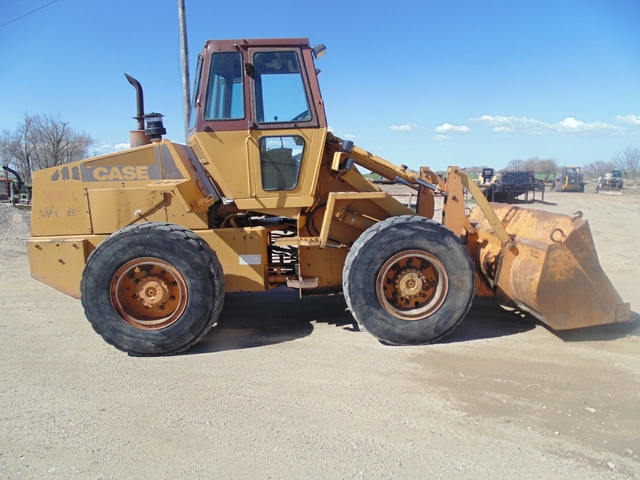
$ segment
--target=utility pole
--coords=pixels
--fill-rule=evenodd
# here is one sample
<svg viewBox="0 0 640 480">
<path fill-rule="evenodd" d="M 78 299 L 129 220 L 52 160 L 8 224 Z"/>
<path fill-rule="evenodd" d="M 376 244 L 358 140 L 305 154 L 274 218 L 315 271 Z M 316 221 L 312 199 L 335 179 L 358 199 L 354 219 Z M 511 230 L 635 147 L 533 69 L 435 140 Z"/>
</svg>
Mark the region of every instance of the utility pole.
<svg viewBox="0 0 640 480">
<path fill-rule="evenodd" d="M 190 119 L 190 90 L 188 53 L 185 6 L 185 0 L 178 0 L 178 7 L 180 30 L 180 43 L 182 74 L 183 102 L 184 102 L 183 111 L 184 118 L 185 140 L 186 141 L 188 135 Z"/>
</svg>

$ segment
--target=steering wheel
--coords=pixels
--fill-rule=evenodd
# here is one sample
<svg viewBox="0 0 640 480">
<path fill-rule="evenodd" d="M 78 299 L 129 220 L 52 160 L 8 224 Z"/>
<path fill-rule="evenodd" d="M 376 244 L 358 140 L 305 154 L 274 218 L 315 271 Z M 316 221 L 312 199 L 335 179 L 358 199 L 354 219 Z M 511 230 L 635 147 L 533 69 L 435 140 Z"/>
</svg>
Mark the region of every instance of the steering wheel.
<svg viewBox="0 0 640 480">
<path fill-rule="evenodd" d="M 296 121 L 304 119 L 308 119 L 309 115 L 309 110 L 305 110 L 293 118 L 291 121 Z"/>
</svg>

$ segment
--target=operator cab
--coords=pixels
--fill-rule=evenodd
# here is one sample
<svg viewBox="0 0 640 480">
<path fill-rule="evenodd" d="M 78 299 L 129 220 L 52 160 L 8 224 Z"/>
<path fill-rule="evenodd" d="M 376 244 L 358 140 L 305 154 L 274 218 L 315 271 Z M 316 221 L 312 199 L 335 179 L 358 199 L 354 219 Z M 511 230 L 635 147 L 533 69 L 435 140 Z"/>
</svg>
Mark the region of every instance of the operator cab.
<svg viewBox="0 0 640 480">
<path fill-rule="evenodd" d="M 272 198 L 281 197 L 279 202 L 282 207 L 305 204 L 312 200 L 316 168 L 326 133 L 327 124 L 313 57 L 324 50 L 323 45 L 312 49 L 307 39 L 215 40 L 207 42 L 198 60 L 191 116 L 189 143 L 214 180 L 220 185 L 225 197 L 234 199 L 240 208 L 257 209 Z M 277 193 L 287 191 L 286 198 Z"/>
</svg>

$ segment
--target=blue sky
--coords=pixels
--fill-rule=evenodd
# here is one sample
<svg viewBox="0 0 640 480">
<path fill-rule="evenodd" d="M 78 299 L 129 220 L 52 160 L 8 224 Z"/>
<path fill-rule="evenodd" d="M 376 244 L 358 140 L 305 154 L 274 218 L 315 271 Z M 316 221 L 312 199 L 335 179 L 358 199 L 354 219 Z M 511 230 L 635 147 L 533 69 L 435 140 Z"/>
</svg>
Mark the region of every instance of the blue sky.
<svg viewBox="0 0 640 480">
<path fill-rule="evenodd" d="M 208 38 L 308 37 L 312 44 L 325 43 L 329 52 L 317 62 L 329 124 L 335 133 L 393 162 L 441 169 L 448 165 L 488 165 L 500 168 L 514 158 L 554 158 L 561 164 L 585 164 L 598 160 L 608 160 L 625 148 L 640 146 L 640 0 L 434 1 L 270 1 L 227 2 L 186 0 L 191 66 Z M 25 113 L 59 115 L 75 129 L 91 134 L 99 144 L 90 153 L 106 153 L 128 142 L 128 131 L 135 128 L 135 92 L 123 77 L 125 72 L 137 78 L 145 88 L 145 110 L 164 113 L 168 139 L 184 142 L 180 72 L 177 1 L 139 0 L 55 0 L 18 0 L 0 0 L 0 124 L 0 129 L 13 129 Z"/>
</svg>

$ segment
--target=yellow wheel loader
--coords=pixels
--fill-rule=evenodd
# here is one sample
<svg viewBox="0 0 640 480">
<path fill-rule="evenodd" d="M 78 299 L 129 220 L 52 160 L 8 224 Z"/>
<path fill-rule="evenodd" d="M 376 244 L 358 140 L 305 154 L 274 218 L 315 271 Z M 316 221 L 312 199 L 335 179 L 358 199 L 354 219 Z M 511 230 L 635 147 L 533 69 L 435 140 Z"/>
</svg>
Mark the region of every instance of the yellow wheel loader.
<svg viewBox="0 0 640 480">
<path fill-rule="evenodd" d="M 322 46 L 311 47 L 307 39 L 244 40 L 207 41 L 198 61 L 188 146 L 165 140 L 161 114 L 144 114 L 140 85 L 129 77 L 139 91 L 138 129 L 132 132 L 132 149 L 35 172 L 29 259 L 33 277 L 82 301 L 89 322 L 108 343 L 133 355 L 170 355 L 191 347 L 213 326 L 222 308 L 225 292 L 255 292 L 286 285 L 306 294 L 342 290 L 354 318 L 381 342 L 396 345 L 428 344 L 448 334 L 464 317 L 476 294 L 531 313 L 555 330 L 631 321 L 630 304 L 623 302 L 599 264 L 587 221 L 580 218 L 489 203 L 476 185 L 459 167 L 449 167 L 445 181 L 425 166 L 417 175 L 329 133 L 314 60 L 324 50 Z M 364 178 L 357 166 L 411 187 L 418 194 L 415 212 Z M 434 220 L 434 194 L 444 195 L 442 218 Z M 470 213 L 464 204 L 467 190 L 478 204 Z"/>
</svg>

